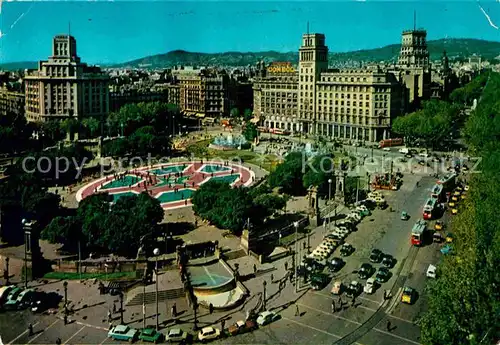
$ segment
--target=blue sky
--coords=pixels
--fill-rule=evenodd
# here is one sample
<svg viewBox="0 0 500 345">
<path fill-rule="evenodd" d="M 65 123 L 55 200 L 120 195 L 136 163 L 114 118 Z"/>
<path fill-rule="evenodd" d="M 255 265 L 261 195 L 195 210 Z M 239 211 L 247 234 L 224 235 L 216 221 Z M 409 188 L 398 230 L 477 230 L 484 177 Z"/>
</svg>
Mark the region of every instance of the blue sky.
<svg viewBox="0 0 500 345">
<path fill-rule="evenodd" d="M 54 35 L 68 32 L 68 23 L 71 22 L 71 34 L 77 38 L 78 53 L 84 62 L 93 63 L 123 62 L 149 55 L 163 53 L 178 49 L 200 52 L 253 51 L 275 50 L 280 51 L 294 51 L 299 48 L 301 35 L 310 21 L 310 31 L 325 33 L 330 51 L 346 51 L 377 47 L 399 42 L 401 30 L 413 27 L 413 10 L 417 10 L 417 26 L 427 28 L 429 39 L 465 37 L 500 41 L 500 13 L 500 2 L 453 1 L 364 1 L 319 1 L 315 2 L 293 1 L 96 1 L 8 2 L 4 0 L 1 7 L 0 20 L 0 63 L 46 59 L 51 51 L 51 39 Z"/>
</svg>

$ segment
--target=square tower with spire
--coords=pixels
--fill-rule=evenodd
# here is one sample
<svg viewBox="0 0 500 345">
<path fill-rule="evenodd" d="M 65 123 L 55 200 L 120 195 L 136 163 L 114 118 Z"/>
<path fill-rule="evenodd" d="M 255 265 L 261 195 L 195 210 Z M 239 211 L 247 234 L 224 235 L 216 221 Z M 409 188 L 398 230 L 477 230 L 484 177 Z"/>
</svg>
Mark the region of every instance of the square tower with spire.
<svg viewBox="0 0 500 345">
<path fill-rule="evenodd" d="M 303 35 L 302 40 L 302 44 L 299 50 L 299 76 L 298 115 L 301 126 L 301 131 L 307 133 L 316 133 L 316 112 L 315 108 L 316 100 L 316 84 L 320 79 L 321 72 L 326 72 L 328 68 L 328 48 L 325 44 L 325 34 L 309 33 Z"/>
</svg>

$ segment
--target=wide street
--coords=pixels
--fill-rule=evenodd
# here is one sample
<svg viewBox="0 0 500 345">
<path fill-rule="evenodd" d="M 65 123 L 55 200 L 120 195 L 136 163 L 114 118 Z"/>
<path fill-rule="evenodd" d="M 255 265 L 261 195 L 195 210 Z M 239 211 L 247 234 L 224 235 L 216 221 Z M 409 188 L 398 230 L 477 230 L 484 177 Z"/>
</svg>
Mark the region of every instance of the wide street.
<svg viewBox="0 0 500 345">
<path fill-rule="evenodd" d="M 277 283 L 270 283 L 271 272 L 247 282 L 253 296 L 259 298 L 263 279 L 267 281 L 267 308 L 280 314 L 281 319 L 267 326 L 250 333 L 216 341 L 222 344 L 244 343 L 281 344 L 289 343 L 389 345 L 419 344 L 420 331 L 415 321 L 425 306 L 426 300 L 420 296 L 414 305 L 404 305 L 400 303 L 401 287 L 408 285 L 422 293 L 426 280 L 425 273 L 428 265 L 439 261 L 439 246 L 432 244 L 418 249 L 410 246 L 410 232 L 415 221 L 421 218 L 422 207 L 435 181 L 428 173 L 415 171 L 415 174 L 405 174 L 403 184 L 399 191 L 384 191 L 387 202 L 395 211 L 376 209 L 358 225 L 357 230 L 347 237 L 346 242 L 352 244 L 356 251 L 345 259 L 346 264 L 332 279 L 330 284 L 320 291 L 301 289 L 297 295 L 291 283 L 280 289 Z M 66 344 L 103 344 L 116 343 L 107 338 L 106 313 L 116 298 L 106 295 L 102 303 L 96 299 L 86 303 L 92 307 L 78 313 L 75 317 L 76 321 L 65 326 L 60 314 L 56 316 L 32 315 L 29 311 L 0 313 L 0 325 L 12 325 L 7 328 L 1 327 L 3 343 L 30 344 L 53 344 L 58 337 Z M 338 312 L 331 312 L 332 296 L 330 292 L 334 280 L 342 280 L 346 285 L 354 279 L 364 284 L 364 280 L 359 279 L 356 272 L 362 263 L 369 262 L 369 254 L 374 247 L 395 257 L 397 261 L 391 271 L 393 276 L 372 295 L 360 294 L 353 307 L 347 296 L 342 296 L 342 309 L 338 297 L 334 298 Z M 125 319 L 132 327 L 141 327 L 141 306 L 127 307 Z M 201 325 L 213 324 L 220 328 L 220 318 L 228 313 L 204 314 Z M 320 243 L 327 229 L 321 226 L 315 229 L 310 239 L 312 249 Z M 286 274 L 283 268 L 285 260 L 290 266 L 290 257 L 273 263 L 277 269 L 272 272 L 275 278 L 280 279 Z M 185 330 L 192 331 L 192 311 L 187 311 L 183 322 L 178 326 Z M 394 297 L 384 303 L 382 291 L 386 289 L 392 289 Z M 244 310 L 240 310 L 227 321 L 226 325 L 244 317 Z M 152 316 L 154 307 L 151 303 L 148 307 L 148 325 L 154 325 L 155 321 Z M 27 327 L 30 322 L 34 325 L 35 336 L 28 337 Z M 404 209 L 412 217 L 407 221 L 402 221 L 399 216 Z M 391 330 L 387 331 L 387 321 L 391 322 Z M 337 249 L 332 256 L 340 256 Z M 297 305 L 301 315 L 296 315 Z M 372 264 L 377 269 L 381 264 Z"/>
</svg>

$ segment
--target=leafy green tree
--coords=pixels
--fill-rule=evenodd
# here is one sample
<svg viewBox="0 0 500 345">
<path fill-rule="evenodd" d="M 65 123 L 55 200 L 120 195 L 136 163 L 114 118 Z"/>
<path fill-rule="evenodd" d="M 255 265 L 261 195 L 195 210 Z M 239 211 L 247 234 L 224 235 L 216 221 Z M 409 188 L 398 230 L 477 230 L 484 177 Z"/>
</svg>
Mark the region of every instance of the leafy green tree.
<svg viewBox="0 0 500 345">
<path fill-rule="evenodd" d="M 280 196 L 275 194 L 261 194 L 254 199 L 255 204 L 262 207 L 266 212 L 267 216 L 273 215 L 276 211 L 284 209 L 286 205 L 288 197 L 284 196 Z"/>
<path fill-rule="evenodd" d="M 258 131 L 256 125 L 252 123 L 247 123 L 244 130 L 243 134 L 246 140 L 250 142 L 253 142 L 255 138 L 259 137 L 258 136 Z"/>
<path fill-rule="evenodd" d="M 101 122 L 95 118 L 91 117 L 90 118 L 86 118 L 82 120 L 82 125 L 85 129 L 90 135 L 92 137 L 96 136 L 99 132 L 101 126 Z"/>
<path fill-rule="evenodd" d="M 253 118 L 253 111 L 250 109 L 246 109 L 245 108 L 243 117 L 244 121 L 248 122 L 249 121 Z"/>
<path fill-rule="evenodd" d="M 80 202 L 77 212 L 78 219 L 82 225 L 82 232 L 85 243 L 90 248 L 100 249 L 106 247 L 106 220 L 110 213 L 110 197 L 106 194 L 94 194 L 87 197 Z"/>
<path fill-rule="evenodd" d="M 305 169 L 305 160 L 303 160 L 303 155 L 299 152 L 293 152 L 287 155 L 283 163 L 277 166 L 275 170 L 268 175 L 268 182 L 270 187 L 273 188 L 280 187 L 284 193 L 292 195 L 302 195 L 305 191 L 302 181 Z"/>
<path fill-rule="evenodd" d="M 59 123 L 61 131 L 67 135 L 69 134 L 71 136 L 79 132 L 81 127 L 81 123 L 75 118 L 71 117 L 73 118 L 69 118 L 65 119 Z"/>
<path fill-rule="evenodd" d="M 311 186 L 317 186 L 319 194 L 323 196 L 327 196 L 329 192 L 330 187 L 328 181 L 330 179 L 334 179 L 334 154 L 324 154 L 314 157 L 313 161 L 307 166 L 307 170 L 303 177 L 303 184 L 304 188 L 308 188 Z"/>
<path fill-rule="evenodd" d="M 234 118 L 238 118 L 240 115 L 239 109 L 237 108 L 232 108 L 230 112 L 231 117 Z"/>
<path fill-rule="evenodd" d="M 77 217 L 73 216 L 64 217 L 58 216 L 53 219 L 41 232 L 41 239 L 46 240 L 50 243 L 62 243 L 65 249 L 70 250 L 77 250 L 78 242 L 81 237 L 81 225 Z"/>
</svg>

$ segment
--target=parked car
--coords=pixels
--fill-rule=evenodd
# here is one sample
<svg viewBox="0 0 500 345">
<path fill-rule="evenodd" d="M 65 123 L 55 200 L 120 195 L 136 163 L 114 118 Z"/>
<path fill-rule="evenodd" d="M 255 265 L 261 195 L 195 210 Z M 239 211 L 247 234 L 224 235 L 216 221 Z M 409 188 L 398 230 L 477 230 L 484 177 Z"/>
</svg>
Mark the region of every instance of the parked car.
<svg viewBox="0 0 500 345">
<path fill-rule="evenodd" d="M 257 318 L 257 323 L 259 326 L 263 326 L 268 324 L 278 319 L 279 317 L 279 315 L 271 311 L 263 311 L 265 312 L 261 312 Z"/>
<path fill-rule="evenodd" d="M 17 299 L 23 290 L 23 289 L 18 287 L 14 287 L 9 293 L 3 306 L 6 310 L 13 309 L 17 309 L 17 303 L 18 305 Z"/>
<path fill-rule="evenodd" d="M 165 338 L 166 342 L 175 343 L 180 343 L 182 344 L 187 342 L 188 334 L 188 333 L 184 331 L 179 328 L 174 328 L 169 330 Z"/>
<path fill-rule="evenodd" d="M 132 342 L 137 340 L 139 331 L 128 326 L 124 325 L 118 325 L 114 327 L 108 332 L 108 337 L 114 340 L 122 340 Z"/>
<path fill-rule="evenodd" d="M 228 327 L 228 334 L 232 336 L 239 334 L 243 334 L 244 333 L 249 332 L 257 328 L 256 322 L 249 320 L 246 321 L 240 320 Z"/>
<path fill-rule="evenodd" d="M 335 257 L 331 259 L 328 264 L 330 271 L 335 272 L 339 271 L 345 264 L 344 260 L 340 259 L 342 258 Z"/>
<path fill-rule="evenodd" d="M 371 252 L 370 257 L 370 261 L 375 263 L 379 263 L 382 259 L 383 253 L 378 249 L 373 249 Z"/>
<path fill-rule="evenodd" d="M 368 294 L 372 294 L 375 290 L 376 286 L 376 280 L 373 278 L 368 278 L 364 287 L 364 292 Z"/>
<path fill-rule="evenodd" d="M 383 265 L 388 268 L 392 268 L 394 264 L 394 259 L 392 255 L 388 254 L 384 254 L 381 261 L 382 265 Z"/>
<path fill-rule="evenodd" d="M 434 229 L 437 231 L 443 230 L 444 226 L 444 223 L 442 221 L 438 220 L 437 220 L 435 224 Z"/>
<path fill-rule="evenodd" d="M 427 270 L 426 275 L 429 278 L 436 278 L 436 266 L 435 266 L 431 264 L 430 264 Z"/>
<path fill-rule="evenodd" d="M 358 271 L 358 275 L 360 279 L 365 279 L 369 278 L 372 274 L 374 269 L 373 268 L 370 264 L 366 263 L 363 263 Z"/>
<path fill-rule="evenodd" d="M 341 256 L 349 256 L 354 250 L 353 246 L 348 243 L 345 243 L 341 246 L 340 251 Z"/>
<path fill-rule="evenodd" d="M 347 296 L 351 298 L 354 297 L 356 297 L 359 293 L 361 289 L 361 285 L 360 283 L 356 281 L 352 281 L 347 288 L 346 291 Z"/>
<path fill-rule="evenodd" d="M 162 333 L 158 332 L 153 328 L 146 328 L 141 330 L 139 335 L 138 338 L 143 341 L 148 342 L 152 342 L 156 344 L 162 342 L 164 338 L 164 336 Z"/>
<path fill-rule="evenodd" d="M 322 290 L 329 283 L 331 279 L 329 275 L 322 273 L 315 273 L 310 276 L 310 280 L 313 290 Z"/>
<path fill-rule="evenodd" d="M 384 267 L 380 267 L 376 275 L 376 281 L 381 283 L 385 282 L 389 279 L 391 274 L 388 268 Z"/>
<path fill-rule="evenodd" d="M 203 343 L 213 340 L 218 339 L 220 336 L 220 330 L 216 328 L 212 327 L 204 327 L 198 334 L 198 340 Z"/>
</svg>

